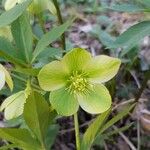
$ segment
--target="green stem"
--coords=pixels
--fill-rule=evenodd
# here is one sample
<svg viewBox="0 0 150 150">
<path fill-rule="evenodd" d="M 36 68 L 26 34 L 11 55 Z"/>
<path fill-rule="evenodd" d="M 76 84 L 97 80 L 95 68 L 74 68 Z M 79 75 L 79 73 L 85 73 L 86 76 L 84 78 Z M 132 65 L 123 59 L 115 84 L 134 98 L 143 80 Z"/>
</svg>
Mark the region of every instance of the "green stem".
<svg viewBox="0 0 150 150">
<path fill-rule="evenodd" d="M 0 51 L 0 56 L 12 63 L 19 66 L 27 68 L 30 67 L 28 65 L 22 62 L 22 61 L 15 58 L 9 55 L 2 51 Z"/>
<path fill-rule="evenodd" d="M 63 20 L 62 17 L 58 3 L 58 1 L 57 0 L 53 0 L 53 2 L 55 6 L 57 13 L 57 15 L 58 21 L 60 25 L 63 24 Z M 66 46 L 65 37 L 65 33 L 63 33 L 61 37 L 62 45 L 62 50 L 66 50 Z"/>
<path fill-rule="evenodd" d="M 79 128 L 78 118 L 78 114 L 76 112 L 74 115 L 74 122 L 75 130 L 76 144 L 76 149 L 79 150 L 80 150 L 80 141 Z"/>
<path fill-rule="evenodd" d="M 27 80 L 15 74 L 11 73 L 12 76 L 17 79 L 25 83 L 27 82 Z M 36 89 L 37 91 L 41 91 L 40 87 L 37 85 L 33 83 L 31 83 L 32 87 Z"/>
</svg>

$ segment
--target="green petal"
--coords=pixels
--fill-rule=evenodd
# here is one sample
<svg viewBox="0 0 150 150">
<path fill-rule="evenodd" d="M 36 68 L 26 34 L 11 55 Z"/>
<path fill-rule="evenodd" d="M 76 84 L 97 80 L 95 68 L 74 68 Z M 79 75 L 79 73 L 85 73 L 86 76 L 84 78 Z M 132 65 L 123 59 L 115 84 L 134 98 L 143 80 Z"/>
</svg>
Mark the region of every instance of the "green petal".
<svg viewBox="0 0 150 150">
<path fill-rule="evenodd" d="M 5 5 L 4 6 L 6 11 L 7 11 L 14 7 L 18 2 L 18 0 L 6 0 L 5 3 Z"/>
<path fill-rule="evenodd" d="M 88 75 L 89 80 L 94 83 L 103 83 L 113 78 L 117 73 L 119 69 L 121 63 L 120 59 L 115 58 L 104 55 L 100 55 L 95 57 L 89 62 L 84 69 Z"/>
<path fill-rule="evenodd" d="M 5 84 L 5 74 L 1 69 L 0 71 L 0 91 L 2 89 Z"/>
<path fill-rule="evenodd" d="M 5 74 L 5 80 L 12 92 L 13 88 L 13 82 L 11 77 L 8 71 L 0 64 L 0 70 L 2 70 Z"/>
<path fill-rule="evenodd" d="M 57 113 L 63 116 L 70 116 L 77 112 L 77 111 L 79 107 L 78 101 L 77 100 L 75 96 L 67 91 L 65 88 L 61 88 L 61 89 L 51 92 L 50 97 L 50 102 L 53 108 L 56 109 Z"/>
<path fill-rule="evenodd" d="M 75 48 L 73 49 L 69 52 L 63 57 L 62 61 L 68 68 L 70 72 L 75 71 L 81 71 L 84 65 L 92 58 L 90 53 L 83 49 L 79 48 Z"/>
<path fill-rule="evenodd" d="M 4 115 L 7 120 L 9 120 L 15 118 L 19 116 L 23 113 L 24 104 L 26 100 L 25 94 L 24 91 L 20 91 L 22 92 L 19 92 L 9 97 L 2 103 L 0 111 L 1 109 L 1 112 L 4 108 L 5 109 L 4 111 Z"/>
<path fill-rule="evenodd" d="M 80 105 L 82 109 L 89 113 L 94 114 L 102 113 L 108 110 L 111 106 L 111 97 L 108 90 L 107 89 L 104 85 L 98 84 L 100 85 L 96 84 L 98 85 L 94 85 L 90 90 L 86 94 L 78 95 L 78 100 Z"/>
<path fill-rule="evenodd" d="M 44 66 L 41 70 L 38 76 L 39 83 L 42 89 L 46 91 L 51 91 L 56 90 L 66 85 L 68 73 L 66 69 L 62 64 L 60 61 L 54 61 Z"/>
</svg>

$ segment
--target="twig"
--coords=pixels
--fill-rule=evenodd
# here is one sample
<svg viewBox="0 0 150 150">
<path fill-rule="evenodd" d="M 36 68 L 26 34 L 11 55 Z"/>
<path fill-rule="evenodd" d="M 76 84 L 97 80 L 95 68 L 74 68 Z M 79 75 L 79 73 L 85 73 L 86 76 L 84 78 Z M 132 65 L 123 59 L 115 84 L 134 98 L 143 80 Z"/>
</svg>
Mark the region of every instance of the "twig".
<svg viewBox="0 0 150 150">
<path fill-rule="evenodd" d="M 138 150 L 136 148 L 130 140 L 121 132 L 119 132 L 119 134 L 129 146 L 130 146 L 131 150 Z M 116 131 L 117 127 L 113 125 L 113 127 Z"/>
<path fill-rule="evenodd" d="M 150 77 L 150 71 L 148 71 L 145 73 L 145 77 L 141 87 L 138 92 L 135 98 L 135 101 L 138 102 L 143 92 L 147 85 L 147 83 Z"/>
<path fill-rule="evenodd" d="M 140 136 L 140 122 L 141 121 L 137 120 L 137 150 L 140 150 L 141 141 Z"/>
</svg>

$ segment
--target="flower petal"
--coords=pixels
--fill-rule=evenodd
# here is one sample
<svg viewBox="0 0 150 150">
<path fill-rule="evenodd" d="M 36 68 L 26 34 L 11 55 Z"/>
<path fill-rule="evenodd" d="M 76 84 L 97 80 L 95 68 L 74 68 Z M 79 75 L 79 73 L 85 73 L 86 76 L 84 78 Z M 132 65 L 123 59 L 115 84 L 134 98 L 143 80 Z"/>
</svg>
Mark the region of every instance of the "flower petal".
<svg viewBox="0 0 150 150">
<path fill-rule="evenodd" d="M 100 55 L 95 57 L 89 62 L 84 69 L 88 75 L 87 77 L 88 77 L 91 82 L 96 83 L 103 83 L 110 80 L 111 79 L 116 75 L 119 69 L 121 63 L 120 59 L 111 57 L 104 55 Z"/>
<path fill-rule="evenodd" d="M 53 90 L 50 94 L 50 102 L 53 108 L 57 110 L 55 111 L 59 112 L 57 113 L 63 116 L 68 116 L 72 115 L 77 112 L 77 111 L 79 107 L 79 105 L 77 99 L 75 95 L 70 93 L 65 88 L 61 88 L 61 89 L 54 91 Z"/>
<path fill-rule="evenodd" d="M 5 84 L 5 74 L 3 70 L 0 70 L 0 91 L 2 89 Z"/>
<path fill-rule="evenodd" d="M 84 49 L 79 48 L 75 48 L 73 49 L 69 52 L 63 57 L 62 62 L 63 63 L 67 66 L 70 72 L 77 71 L 81 71 L 84 65 L 92 58 L 90 53 Z"/>
<path fill-rule="evenodd" d="M 90 89 L 87 93 L 83 95 L 83 94 L 78 95 L 78 100 L 80 105 L 82 109 L 89 113 L 94 114 L 102 113 L 108 110 L 111 106 L 111 97 L 108 90 L 107 89 L 104 85 L 98 84 L 96 85 L 94 85 L 92 89 Z"/>
<path fill-rule="evenodd" d="M 4 111 L 4 115 L 7 120 L 9 120 L 15 118 L 19 116 L 23 113 L 24 104 L 26 100 L 25 94 L 24 91 L 21 91 L 9 97 L 2 103 L 1 108 L 1 112 L 4 108 L 5 109 Z"/>
<path fill-rule="evenodd" d="M 44 66 L 41 70 L 38 76 L 39 83 L 42 89 L 46 91 L 51 91 L 56 90 L 66 85 L 68 73 L 64 66 L 63 65 L 60 61 L 54 61 Z"/>
<path fill-rule="evenodd" d="M 18 0 L 6 0 L 4 6 L 6 11 L 7 11 L 14 7 L 18 2 Z"/>
<path fill-rule="evenodd" d="M 2 70 L 4 72 L 5 76 L 5 80 L 7 84 L 11 91 L 13 90 L 13 82 L 11 77 L 8 71 L 0 64 L 0 70 Z"/>
</svg>

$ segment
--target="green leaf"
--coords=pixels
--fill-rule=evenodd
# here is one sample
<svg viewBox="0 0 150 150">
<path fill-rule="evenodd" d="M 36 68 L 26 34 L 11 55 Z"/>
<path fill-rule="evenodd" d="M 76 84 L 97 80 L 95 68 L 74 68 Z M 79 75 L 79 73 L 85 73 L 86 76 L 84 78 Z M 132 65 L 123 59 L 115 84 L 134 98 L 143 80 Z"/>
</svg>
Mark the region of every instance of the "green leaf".
<svg viewBox="0 0 150 150">
<path fill-rule="evenodd" d="M 47 132 L 45 140 L 45 143 L 47 150 L 50 150 L 52 145 L 54 144 L 56 136 L 57 136 L 59 130 L 59 126 L 57 125 L 50 125 Z"/>
<path fill-rule="evenodd" d="M 43 144 L 44 139 L 46 135 L 46 131 L 47 132 L 50 120 L 50 115 L 51 110 L 48 104 L 41 94 L 40 94 L 36 92 L 32 92 L 28 98 L 24 108 L 24 118 L 26 122 L 29 127 L 41 142 Z"/>
<path fill-rule="evenodd" d="M 8 54 L 3 51 L 0 50 L 0 56 L 10 62 L 18 66 L 18 65 L 24 67 L 28 67 L 23 61 Z"/>
<path fill-rule="evenodd" d="M 21 73 L 26 75 L 37 76 L 39 73 L 40 69 L 34 68 L 26 68 L 16 67 L 15 71 L 14 69 L 13 71 Z"/>
<path fill-rule="evenodd" d="M 103 143 L 99 143 L 102 141 L 100 140 L 105 140 L 106 138 L 106 140 L 112 137 L 112 136 L 116 136 L 115 135 L 120 133 L 118 132 L 123 132 L 129 129 L 133 124 L 132 122 L 131 124 L 124 126 L 120 128 L 117 128 L 117 130 L 110 131 L 103 134 L 98 134 L 98 135 L 95 140 L 93 144 L 94 145 L 99 145 Z"/>
<path fill-rule="evenodd" d="M 8 150 L 13 148 L 17 148 L 19 146 L 16 144 L 10 144 L 8 145 L 2 146 L 1 145 L 0 150 Z"/>
<path fill-rule="evenodd" d="M 135 107 L 135 104 L 130 105 L 132 106 L 127 106 L 124 110 L 119 113 L 105 124 L 105 127 L 104 125 L 102 129 L 101 129 L 99 134 L 103 133 L 103 132 L 113 125 L 125 116 Z"/>
<path fill-rule="evenodd" d="M 32 1 L 33 0 L 26 0 L 26 1 L 22 3 L 17 5 L 11 9 L 7 11 L 2 14 L 1 13 L 0 20 L 0 27 L 3 27 L 10 24 L 14 21 L 20 16 L 21 16 L 21 14 L 25 11 Z"/>
<path fill-rule="evenodd" d="M 106 136 L 107 137 L 112 136 L 119 133 L 120 132 L 122 132 L 128 130 L 133 124 L 134 123 L 130 123 L 129 125 L 124 126 L 120 128 L 117 128 L 117 130 L 114 130 L 108 133 L 106 133 L 99 136 Z"/>
<path fill-rule="evenodd" d="M 44 35 L 42 37 L 39 41 L 34 51 L 32 61 L 33 62 L 38 55 L 44 50 L 45 50 L 46 47 L 51 43 L 61 36 L 72 23 L 74 19 L 71 19 L 69 20 L 65 23 L 59 26 L 54 28 L 50 31 Z"/>
<path fill-rule="evenodd" d="M 132 12 L 130 13 L 137 12 L 142 12 L 147 11 L 147 9 L 141 5 L 142 6 L 140 6 L 136 4 L 129 4 L 124 3 L 120 4 L 113 4 L 112 6 L 108 7 L 105 8 L 109 9 L 114 10 L 114 11 L 125 12 Z"/>
<path fill-rule="evenodd" d="M 131 50 L 131 48 L 132 48 L 139 44 L 140 41 L 146 36 L 150 35 L 150 21 L 144 21 L 139 23 L 135 25 L 134 25 L 128 29 L 118 37 L 114 43 L 110 48 L 117 48 L 119 47 L 124 48 L 122 52 L 121 51 L 121 56 L 123 56 Z"/>
<path fill-rule="evenodd" d="M 97 117 L 94 121 L 88 128 L 83 136 L 83 138 L 81 144 L 81 150 L 90 150 L 91 147 L 94 141 L 100 130 L 104 124 L 107 118 L 110 113 L 111 109 L 108 110 Z"/>
<path fill-rule="evenodd" d="M 15 40 L 16 45 L 20 54 L 24 56 L 21 57 L 27 62 L 30 62 L 32 55 L 32 48 L 33 44 L 32 31 L 30 23 L 29 17 L 27 13 L 28 12 L 26 12 L 22 14 L 17 20 L 12 23 L 11 28 L 12 33 Z"/>
<path fill-rule="evenodd" d="M 5 139 L 15 144 L 17 144 L 17 147 L 21 148 L 25 150 L 34 150 L 32 149 L 40 150 L 39 148 L 39 144 L 36 140 L 32 138 L 28 130 L 24 129 L 20 129 L 8 128 L 0 128 L 0 138 Z"/>
<path fill-rule="evenodd" d="M 0 30 L 0 35 L 1 37 L 5 37 L 7 39 L 12 42 L 13 40 L 13 38 L 11 32 L 10 26 L 4 26 L 6 27 L 1 27 Z"/>
<path fill-rule="evenodd" d="M 10 55 L 14 57 L 18 57 L 16 49 L 15 49 L 8 39 L 4 38 L 5 37 L 0 37 L 0 51 L 2 51 L 8 54 L 9 55 Z"/>
</svg>

